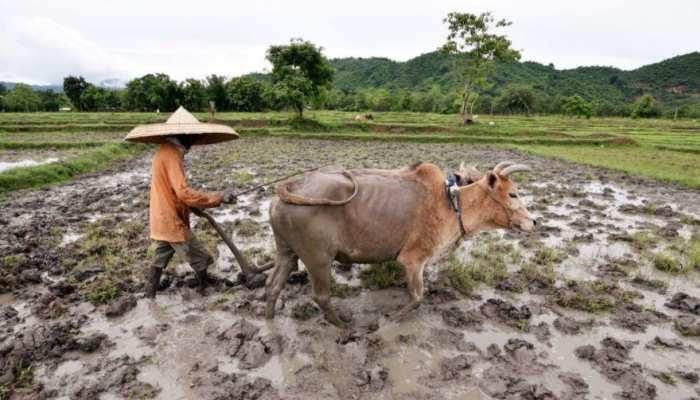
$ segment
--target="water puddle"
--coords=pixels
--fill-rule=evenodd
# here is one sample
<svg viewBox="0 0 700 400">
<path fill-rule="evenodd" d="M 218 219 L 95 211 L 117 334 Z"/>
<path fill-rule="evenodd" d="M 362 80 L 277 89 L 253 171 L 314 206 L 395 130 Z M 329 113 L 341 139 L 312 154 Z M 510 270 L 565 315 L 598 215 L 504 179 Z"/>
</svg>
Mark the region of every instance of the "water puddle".
<svg viewBox="0 0 700 400">
<path fill-rule="evenodd" d="M 59 161 L 59 158 L 48 158 L 39 161 L 30 159 L 23 160 L 17 161 L 0 161 L 0 172 L 2 172 L 16 168 L 36 166 L 39 165 L 51 163 Z"/>
</svg>

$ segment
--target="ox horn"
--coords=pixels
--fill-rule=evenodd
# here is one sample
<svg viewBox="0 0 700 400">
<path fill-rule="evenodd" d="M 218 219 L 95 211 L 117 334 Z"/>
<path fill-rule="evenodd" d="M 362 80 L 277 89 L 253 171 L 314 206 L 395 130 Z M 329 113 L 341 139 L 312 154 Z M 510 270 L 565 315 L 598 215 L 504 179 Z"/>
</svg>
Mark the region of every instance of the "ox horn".
<svg viewBox="0 0 700 400">
<path fill-rule="evenodd" d="M 502 169 L 508 166 L 513 164 L 513 162 L 509 161 L 503 161 L 499 163 L 494 167 L 493 172 L 496 174 L 500 174 Z"/>
<path fill-rule="evenodd" d="M 516 165 L 511 165 L 504 169 L 500 171 L 500 175 L 503 176 L 507 176 L 515 172 L 524 171 L 528 171 L 531 169 L 527 166 L 522 164 L 514 164 Z"/>
</svg>

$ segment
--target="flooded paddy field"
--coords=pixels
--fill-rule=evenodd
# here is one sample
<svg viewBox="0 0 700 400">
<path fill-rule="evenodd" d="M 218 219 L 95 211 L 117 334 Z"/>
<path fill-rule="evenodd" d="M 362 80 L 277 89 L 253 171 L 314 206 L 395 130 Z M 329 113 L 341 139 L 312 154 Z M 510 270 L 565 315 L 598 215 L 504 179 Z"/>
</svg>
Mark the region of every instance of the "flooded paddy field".
<svg viewBox="0 0 700 400">
<path fill-rule="evenodd" d="M 143 299 L 144 275 L 153 254 L 148 238 L 149 153 L 99 173 L 85 175 L 59 186 L 15 193 L 0 204 L 0 398 L 123 399 L 535 399 L 700 399 L 700 192 L 604 170 L 531 156 L 500 148 L 458 144 L 426 144 L 257 138 L 195 149 L 186 158 L 191 186 L 212 191 L 234 186 L 242 190 L 296 171 L 323 165 L 394 168 L 420 161 L 432 162 L 449 171 L 461 163 L 478 164 L 483 172 L 504 159 L 527 163 L 533 172 L 515 177 L 521 195 L 540 222 L 535 233 L 493 231 L 465 239 L 452 255 L 426 268 L 426 297 L 421 307 L 401 321 L 387 319 L 408 300 L 401 276 L 378 280 L 378 265 L 334 265 L 333 303 L 341 313 L 352 318 L 351 328 L 339 329 L 325 321 L 311 299 L 311 288 L 302 266 L 283 291 L 275 321 L 264 320 L 264 290 L 216 285 L 203 297 L 193 289 L 193 275 L 184 261 L 174 258 L 166 273 L 167 288 L 153 300 Z M 211 210 L 249 257 L 260 264 L 273 258 L 274 245 L 267 221 L 272 188 L 241 197 L 237 205 Z M 240 268 L 208 223 L 193 217 L 194 232 L 217 259 L 210 271 L 218 277 L 235 280 Z"/>
</svg>

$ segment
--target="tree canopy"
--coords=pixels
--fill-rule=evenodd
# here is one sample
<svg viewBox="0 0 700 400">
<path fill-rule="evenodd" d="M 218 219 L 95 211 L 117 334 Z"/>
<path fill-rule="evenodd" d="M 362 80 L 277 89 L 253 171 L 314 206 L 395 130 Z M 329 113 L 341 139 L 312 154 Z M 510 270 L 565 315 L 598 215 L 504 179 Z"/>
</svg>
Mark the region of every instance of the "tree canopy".
<svg viewBox="0 0 700 400">
<path fill-rule="evenodd" d="M 481 91 L 487 89 L 490 85 L 487 79 L 492 73 L 495 61 L 506 62 L 512 62 L 520 59 L 520 53 L 511 47 L 511 42 L 505 35 L 494 33 L 494 30 L 508 26 L 512 23 L 504 19 L 498 20 L 489 12 L 482 13 L 478 15 L 469 13 L 455 12 L 450 12 L 443 21 L 448 25 L 449 32 L 447 40 L 441 49 L 446 54 L 456 56 L 452 59 L 461 64 L 463 88 L 461 113 L 465 123 L 471 122 L 474 106 Z"/>
<path fill-rule="evenodd" d="M 268 49 L 266 58 L 273 65 L 272 76 L 272 81 L 274 85 L 272 93 L 276 102 L 286 105 L 295 109 L 301 118 L 305 104 L 320 94 L 321 88 L 329 86 L 333 79 L 334 71 L 327 59 L 322 55 L 322 48 L 301 39 L 292 39 L 288 45 L 278 45 L 272 46 Z"/>
</svg>

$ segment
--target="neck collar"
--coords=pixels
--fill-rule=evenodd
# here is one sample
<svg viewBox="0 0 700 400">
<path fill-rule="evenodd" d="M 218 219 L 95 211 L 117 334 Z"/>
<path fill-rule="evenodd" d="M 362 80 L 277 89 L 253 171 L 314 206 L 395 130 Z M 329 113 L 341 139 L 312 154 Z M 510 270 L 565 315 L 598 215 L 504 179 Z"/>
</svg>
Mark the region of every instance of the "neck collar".
<svg viewBox="0 0 700 400">
<path fill-rule="evenodd" d="M 454 212 L 457 218 L 461 233 L 461 237 L 466 236 L 467 232 L 463 224 L 460 205 L 459 196 L 459 187 L 457 183 L 457 179 L 455 175 L 451 173 L 447 173 L 447 178 L 445 182 L 445 191 L 448 203 Z"/>
</svg>

